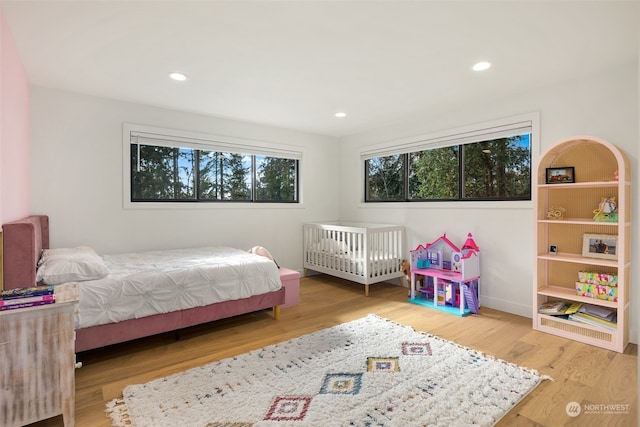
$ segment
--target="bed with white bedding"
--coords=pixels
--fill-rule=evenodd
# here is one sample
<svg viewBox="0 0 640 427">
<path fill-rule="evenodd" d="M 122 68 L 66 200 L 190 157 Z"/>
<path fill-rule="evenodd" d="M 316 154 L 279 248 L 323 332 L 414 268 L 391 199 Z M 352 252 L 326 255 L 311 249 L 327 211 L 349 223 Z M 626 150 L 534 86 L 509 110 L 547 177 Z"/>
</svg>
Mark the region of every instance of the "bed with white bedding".
<svg viewBox="0 0 640 427">
<path fill-rule="evenodd" d="M 274 318 L 278 318 L 279 308 L 285 301 L 285 291 L 281 279 L 281 273 L 274 260 L 239 249 L 218 247 L 156 251 L 100 256 L 88 247 L 49 249 L 49 220 L 47 215 L 33 215 L 20 220 L 3 224 L 3 281 L 5 289 L 33 286 L 37 283 L 63 287 L 70 283 L 75 285 L 79 298 L 76 320 L 76 351 L 83 351 L 238 315 L 273 308 Z"/>
<path fill-rule="evenodd" d="M 404 227 L 396 225 L 335 222 L 309 223 L 303 225 L 304 254 L 303 252 L 305 273 L 310 270 L 357 282 L 365 286 L 365 295 L 369 295 L 369 285 L 392 279 L 399 278 L 401 283 L 404 276 L 401 266 L 404 251 Z"/>
<path fill-rule="evenodd" d="M 83 282 L 78 288 L 79 296 L 77 327 L 83 328 L 176 311 L 232 300 L 237 300 L 278 290 L 281 286 L 278 270 L 274 262 L 266 258 L 238 249 L 226 247 L 199 248 L 106 255 L 101 256 L 110 273 L 102 279 Z"/>
</svg>

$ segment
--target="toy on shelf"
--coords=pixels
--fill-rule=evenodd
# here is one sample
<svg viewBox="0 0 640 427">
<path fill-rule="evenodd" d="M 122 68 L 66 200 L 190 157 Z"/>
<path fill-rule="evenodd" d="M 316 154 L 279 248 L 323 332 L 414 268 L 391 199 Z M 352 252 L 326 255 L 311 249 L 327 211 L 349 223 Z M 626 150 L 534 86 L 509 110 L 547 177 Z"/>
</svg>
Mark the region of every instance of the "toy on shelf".
<svg viewBox="0 0 640 427">
<path fill-rule="evenodd" d="M 566 209 L 562 207 L 551 207 L 548 211 L 546 215 L 547 219 L 554 220 L 563 220 L 567 219 L 565 217 Z"/>
<path fill-rule="evenodd" d="M 479 255 L 480 250 L 470 232 L 461 249 L 457 246 L 444 234 L 433 242 L 418 246 L 415 250 L 410 251 L 411 283 L 410 297 L 409 301 L 423 305 L 431 306 L 461 315 L 479 312 L 479 280 L 480 276 Z M 424 295 L 424 299 L 416 297 L 416 290 Z M 418 289 L 418 284 L 422 286 Z"/>
<path fill-rule="evenodd" d="M 597 209 L 593 211 L 594 215 L 594 221 L 599 222 L 618 222 L 617 204 L 615 201 L 615 197 L 605 197 L 607 198 L 602 198 Z"/>
</svg>

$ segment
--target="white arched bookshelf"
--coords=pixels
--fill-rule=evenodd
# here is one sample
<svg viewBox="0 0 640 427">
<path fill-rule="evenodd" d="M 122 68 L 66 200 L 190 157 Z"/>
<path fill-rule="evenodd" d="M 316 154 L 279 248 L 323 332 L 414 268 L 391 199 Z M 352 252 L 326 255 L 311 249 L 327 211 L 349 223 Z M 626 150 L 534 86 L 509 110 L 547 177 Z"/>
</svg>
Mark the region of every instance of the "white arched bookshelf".
<svg viewBox="0 0 640 427">
<path fill-rule="evenodd" d="M 541 156 L 534 185 L 536 244 L 536 253 L 534 273 L 533 324 L 534 329 L 619 352 L 623 352 L 629 340 L 630 302 L 631 190 L 631 173 L 628 159 L 625 153 L 609 142 L 592 136 L 579 136 L 560 141 Z M 613 328 L 589 325 L 561 316 L 556 316 L 538 313 L 538 309 L 542 304 L 554 301 L 563 301 L 568 305 L 575 303 L 589 304 L 616 311 L 617 321 Z M 595 272 L 617 276 L 617 301 L 578 295 L 576 288 L 579 272 Z M 601 216 L 597 222 L 594 217 L 601 200 L 614 197 L 617 204 L 617 222 L 612 214 L 604 223 Z M 611 250 L 589 247 L 587 242 L 594 242 L 593 236 L 606 236 L 605 243 L 611 243 Z"/>
</svg>

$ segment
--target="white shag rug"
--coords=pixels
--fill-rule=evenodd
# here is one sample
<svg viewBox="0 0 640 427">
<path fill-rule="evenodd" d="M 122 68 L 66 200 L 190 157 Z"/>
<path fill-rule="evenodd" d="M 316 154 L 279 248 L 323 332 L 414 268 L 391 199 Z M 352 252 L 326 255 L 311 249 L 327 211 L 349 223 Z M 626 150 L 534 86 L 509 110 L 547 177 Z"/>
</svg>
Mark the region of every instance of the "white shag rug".
<svg viewBox="0 0 640 427">
<path fill-rule="evenodd" d="M 374 315 L 369 316 L 271 346 L 143 384 L 127 386 L 123 392 L 123 398 L 114 400 L 107 405 L 107 412 L 115 426 L 152 427 L 200 426 L 204 427 L 313 426 L 323 427 L 352 426 L 492 426 L 547 377 L 525 368 L 490 357 L 476 351 Z"/>
</svg>

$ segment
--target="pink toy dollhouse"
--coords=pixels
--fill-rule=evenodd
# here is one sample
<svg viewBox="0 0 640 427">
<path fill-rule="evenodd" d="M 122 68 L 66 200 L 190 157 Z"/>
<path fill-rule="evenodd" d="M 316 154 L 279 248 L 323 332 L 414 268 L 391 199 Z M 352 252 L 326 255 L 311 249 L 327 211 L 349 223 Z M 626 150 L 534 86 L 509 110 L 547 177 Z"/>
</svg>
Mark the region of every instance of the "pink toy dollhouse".
<svg viewBox="0 0 640 427">
<path fill-rule="evenodd" d="M 419 245 L 414 251 L 410 251 L 411 257 L 411 269 L 418 268 L 419 260 L 426 260 L 431 268 L 443 270 L 444 269 L 451 269 L 451 256 L 453 252 L 460 252 L 460 249 L 447 238 L 446 233 L 433 242 L 425 245 L 427 246 Z"/>
<path fill-rule="evenodd" d="M 453 243 L 444 234 L 433 242 L 418 246 L 415 250 L 410 251 L 411 269 L 411 288 L 409 301 L 420 304 L 430 306 L 461 315 L 472 313 L 478 314 L 479 308 L 479 282 L 480 276 L 479 249 L 470 232 L 461 249 Z M 424 294 L 424 298 L 416 297 L 416 285 L 420 280 L 422 287 L 419 291 Z"/>
</svg>

